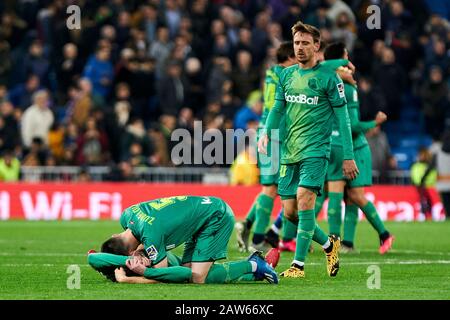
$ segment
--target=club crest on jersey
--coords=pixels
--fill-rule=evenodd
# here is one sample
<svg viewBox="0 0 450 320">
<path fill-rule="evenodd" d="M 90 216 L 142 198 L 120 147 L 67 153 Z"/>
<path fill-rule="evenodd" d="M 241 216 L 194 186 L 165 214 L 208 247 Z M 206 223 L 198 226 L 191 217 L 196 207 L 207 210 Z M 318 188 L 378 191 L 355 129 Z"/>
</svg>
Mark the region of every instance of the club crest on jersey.
<svg viewBox="0 0 450 320">
<path fill-rule="evenodd" d="M 318 82 L 316 78 L 312 78 L 308 80 L 308 87 L 314 90 L 318 89 Z"/>
<path fill-rule="evenodd" d="M 158 254 L 158 252 L 154 245 L 152 245 L 147 248 L 146 247 L 146 251 L 150 260 L 155 260 Z"/>
<path fill-rule="evenodd" d="M 344 98 L 345 96 L 345 92 L 344 85 L 341 81 L 341 83 L 338 83 L 337 86 L 338 91 L 339 95 L 340 98 Z"/>
</svg>

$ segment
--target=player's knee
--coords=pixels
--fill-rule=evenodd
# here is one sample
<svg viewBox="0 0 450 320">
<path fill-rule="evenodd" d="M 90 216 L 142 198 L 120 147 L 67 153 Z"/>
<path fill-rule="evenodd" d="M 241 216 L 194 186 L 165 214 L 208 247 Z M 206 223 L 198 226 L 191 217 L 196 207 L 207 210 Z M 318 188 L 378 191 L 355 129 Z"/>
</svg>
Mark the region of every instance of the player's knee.
<svg viewBox="0 0 450 320">
<path fill-rule="evenodd" d="M 360 192 L 356 190 L 349 190 L 348 195 L 349 201 L 359 206 L 364 206 L 367 202 L 367 200 L 363 192 Z"/>
<path fill-rule="evenodd" d="M 192 273 L 192 283 L 199 284 L 204 284 L 206 279 L 207 274 Z"/>
<path fill-rule="evenodd" d="M 264 186 L 262 190 L 263 194 L 264 194 L 269 197 L 274 198 L 277 196 L 277 187 L 275 185 L 272 185 L 268 186 Z"/>
</svg>

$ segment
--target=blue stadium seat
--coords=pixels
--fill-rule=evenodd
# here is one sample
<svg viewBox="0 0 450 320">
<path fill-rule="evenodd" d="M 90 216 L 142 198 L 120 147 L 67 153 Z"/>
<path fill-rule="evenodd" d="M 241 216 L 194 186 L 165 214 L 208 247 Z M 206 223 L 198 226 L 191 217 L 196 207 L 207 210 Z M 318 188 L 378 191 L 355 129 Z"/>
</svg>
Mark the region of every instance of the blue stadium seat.
<svg viewBox="0 0 450 320">
<path fill-rule="evenodd" d="M 413 163 L 415 162 L 417 153 L 417 149 L 411 148 L 405 148 L 399 147 L 397 148 L 392 148 L 392 153 L 395 158 L 396 158 L 398 166 L 399 169 L 404 170 L 409 170 Z"/>
</svg>

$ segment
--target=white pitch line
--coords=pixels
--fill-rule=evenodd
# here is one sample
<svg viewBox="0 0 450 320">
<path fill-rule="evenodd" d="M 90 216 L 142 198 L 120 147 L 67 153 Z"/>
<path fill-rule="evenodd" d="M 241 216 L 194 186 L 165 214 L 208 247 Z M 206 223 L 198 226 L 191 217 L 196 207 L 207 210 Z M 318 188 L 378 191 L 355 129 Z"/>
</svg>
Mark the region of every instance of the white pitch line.
<svg viewBox="0 0 450 320">
<path fill-rule="evenodd" d="M 1 251 L 0 256 L 41 256 L 58 257 L 62 257 L 81 256 L 87 256 L 87 252 L 86 254 L 76 253 L 53 253 L 45 252 L 41 253 L 31 252 L 2 252 Z"/>
<path fill-rule="evenodd" d="M 368 261 L 346 262 L 341 262 L 341 266 L 350 265 L 381 265 L 385 264 L 390 265 L 406 265 L 429 264 L 450 264 L 450 260 L 408 260 L 400 261 L 393 259 L 383 261 Z M 29 263 L 25 264 L 11 264 L 5 263 L 7 264 L 0 264 L 0 267 L 51 267 L 68 266 L 71 264 L 40 264 L 36 263 L 36 264 Z M 315 263 L 308 263 L 308 265 L 323 265 L 323 263 L 313 262 Z M 86 267 L 90 266 L 87 264 L 76 264 L 79 266 Z"/>
</svg>

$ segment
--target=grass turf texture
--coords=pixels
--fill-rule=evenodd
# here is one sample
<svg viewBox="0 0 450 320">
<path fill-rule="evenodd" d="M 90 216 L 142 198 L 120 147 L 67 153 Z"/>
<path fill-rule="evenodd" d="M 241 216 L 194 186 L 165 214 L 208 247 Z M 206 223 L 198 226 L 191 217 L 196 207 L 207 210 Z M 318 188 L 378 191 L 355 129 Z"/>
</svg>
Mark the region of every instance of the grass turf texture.
<svg viewBox="0 0 450 320">
<path fill-rule="evenodd" d="M 87 264 L 86 253 L 91 248 L 98 250 L 102 241 L 112 234 L 121 231 L 118 222 L 106 221 L 36 222 L 14 221 L 2 221 L 0 225 L 0 299 L 179 299 L 184 300 L 207 299 L 258 299 L 444 299 L 448 299 L 450 276 L 450 247 L 449 222 L 397 223 L 386 223 L 387 227 L 396 237 L 393 250 L 382 257 L 378 252 L 378 237 L 367 222 L 361 222 L 358 226 L 356 244 L 361 253 L 356 255 L 341 255 L 341 268 L 336 278 L 329 278 L 326 274 L 325 257 L 320 247 L 315 244 L 315 252 L 307 256 L 306 279 L 282 279 L 277 287 L 264 282 L 216 285 L 170 284 L 140 285 L 117 284 L 109 282 Z M 81 272 L 81 289 L 67 289 L 67 279 L 71 274 L 67 273 L 68 265 L 79 265 Z M 367 272 L 370 265 L 377 265 L 381 272 L 381 289 L 371 289 L 367 287 L 368 279 L 372 274 Z M 229 244 L 229 260 L 245 259 L 247 255 L 238 253 L 234 234 Z M 288 267 L 293 257 L 293 253 L 283 253 L 277 271 L 281 272 Z M 181 254 L 183 248 L 177 248 L 175 253 Z"/>
</svg>

